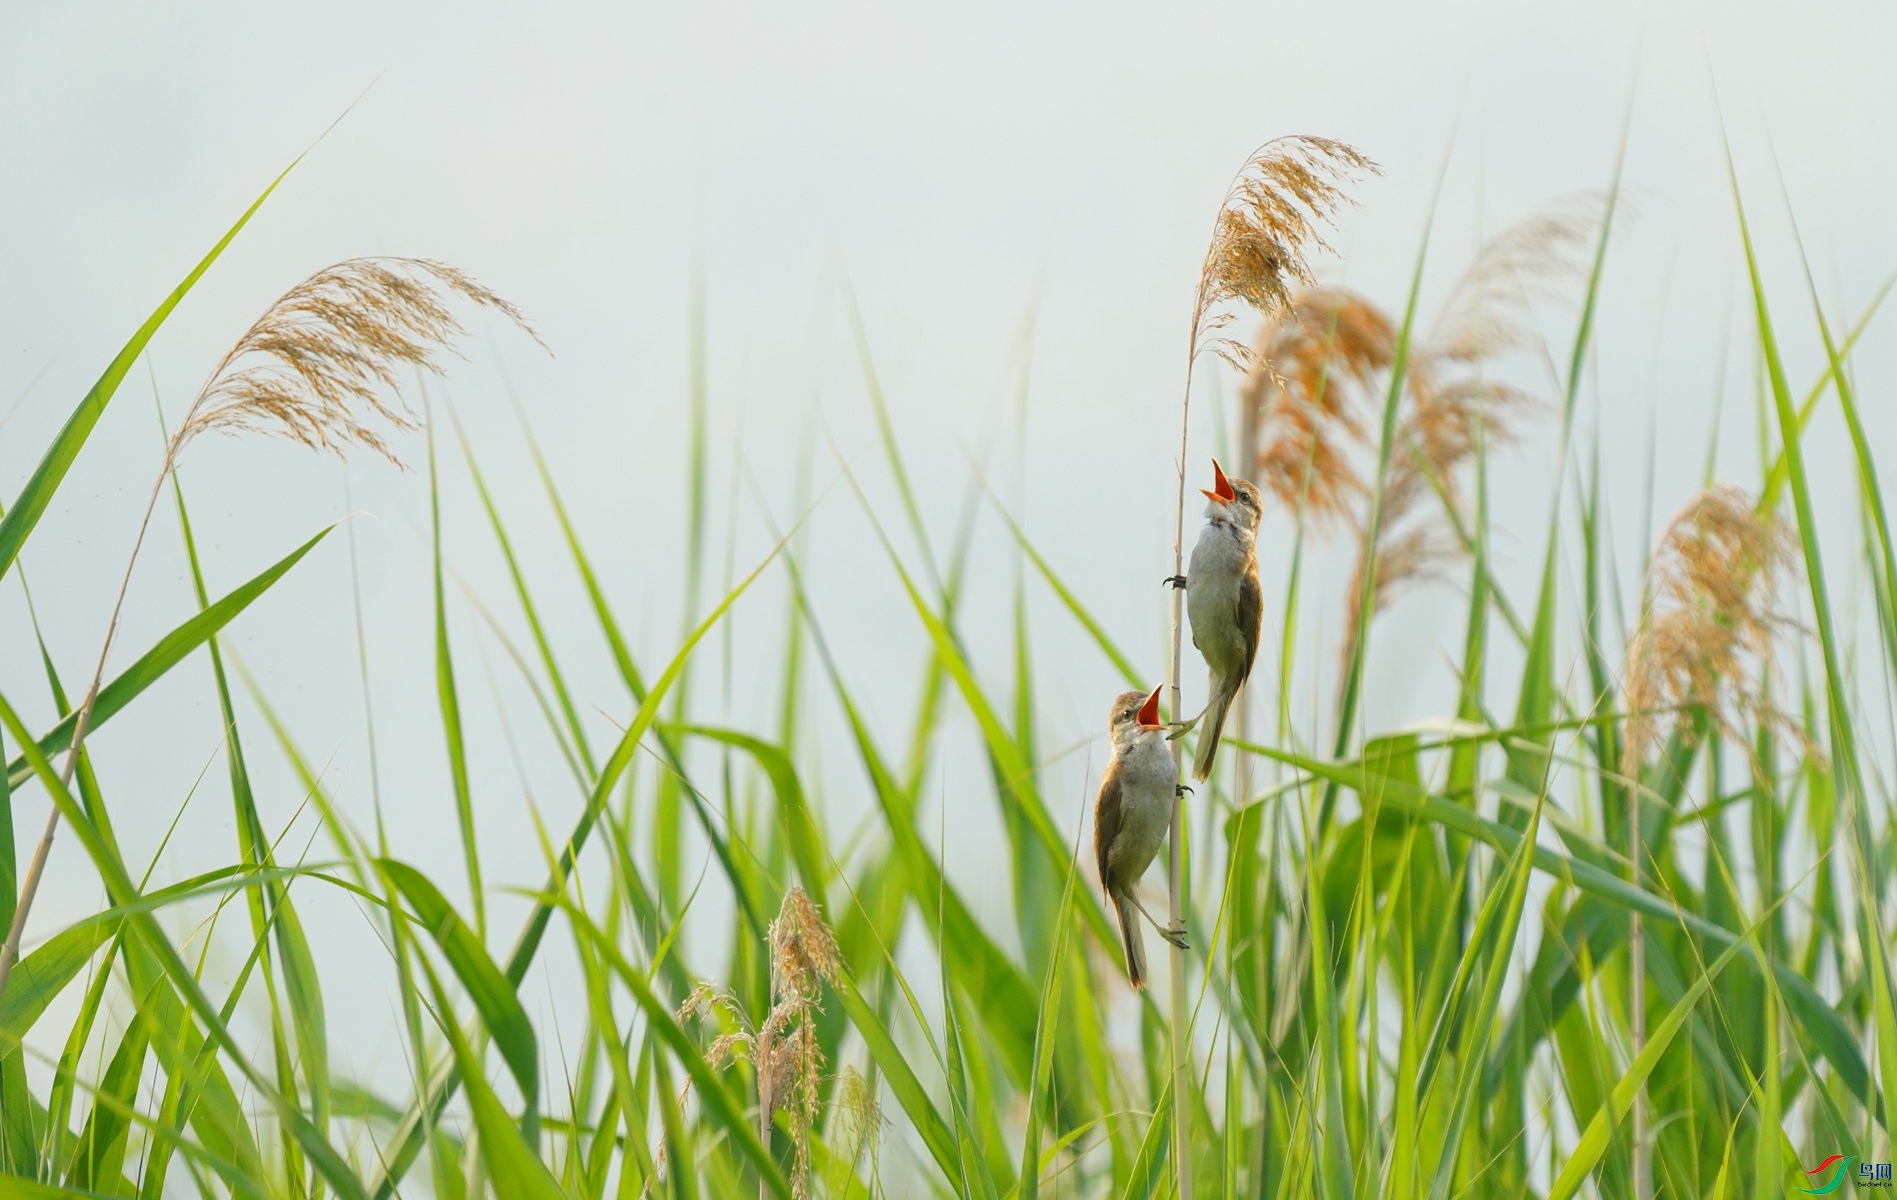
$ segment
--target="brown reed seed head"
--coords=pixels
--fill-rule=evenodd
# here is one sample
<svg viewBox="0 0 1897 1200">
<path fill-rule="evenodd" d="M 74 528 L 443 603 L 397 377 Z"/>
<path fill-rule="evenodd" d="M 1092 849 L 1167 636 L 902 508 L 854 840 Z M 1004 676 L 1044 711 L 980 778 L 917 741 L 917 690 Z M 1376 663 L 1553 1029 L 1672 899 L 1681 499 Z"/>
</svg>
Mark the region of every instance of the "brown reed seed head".
<svg viewBox="0 0 1897 1200">
<path fill-rule="evenodd" d="M 1475 363 L 1538 345 L 1541 339 L 1531 320 L 1534 302 L 1565 296 L 1575 281 L 1587 278 L 1606 207 L 1606 197 L 1596 192 L 1565 196 L 1535 211 L 1485 242 L 1470 266 L 1448 293 L 1425 340 L 1429 356 L 1437 362 Z"/>
<path fill-rule="evenodd" d="M 769 934 L 774 979 L 780 993 L 810 1002 L 820 994 L 820 983 L 837 981 L 843 965 L 834 938 L 819 912 L 801 887 L 793 886 L 787 892 Z"/>
<path fill-rule="evenodd" d="M 417 426 L 412 414 L 400 400 L 401 372 L 406 368 L 440 374 L 439 354 L 466 330 L 450 306 L 457 301 L 499 312 L 545 348 L 519 309 L 456 267 L 434 260 L 392 257 L 359 257 L 338 262 L 308 277 L 272 304 L 225 356 L 196 399 L 173 441 L 173 455 L 199 433 L 214 430 L 235 434 L 255 432 L 285 437 L 341 456 L 352 443 L 401 464 L 374 421 L 404 432 Z"/>
<path fill-rule="evenodd" d="M 759 1036 L 770 1048 L 770 1063 L 759 1068 L 770 1073 L 772 1114 L 783 1108 L 792 1112 L 791 1136 L 795 1151 L 791 1180 L 793 1196 L 799 1200 L 808 1195 L 811 1163 L 809 1135 L 819 1116 L 819 1083 L 824 1061 L 813 1018 L 823 983 L 840 979 L 843 961 L 832 934 L 815 905 L 801 887 L 790 887 L 769 930 L 774 1004 Z"/>
<path fill-rule="evenodd" d="M 1397 333 L 1390 318 L 1366 298 L 1340 288 L 1315 287 L 1298 293 L 1277 321 L 1268 321 L 1260 333 L 1242 399 L 1256 410 L 1259 434 L 1254 477 L 1293 512 L 1302 506 L 1321 526 L 1351 519 L 1355 502 L 1365 489 L 1350 461 L 1351 447 L 1368 445 L 1367 426 L 1360 410 L 1376 377 L 1391 366 Z"/>
<path fill-rule="evenodd" d="M 1787 620 L 1778 609 L 1778 587 L 1794 560 L 1796 541 L 1787 525 L 1773 514 L 1758 512 L 1753 495 L 1733 485 L 1718 485 L 1699 494 L 1668 524 L 1647 572 L 1650 607 L 1627 652 L 1624 692 L 1628 716 L 1622 770 L 1633 777 L 1657 738 L 1664 714 L 1675 709 L 1674 728 L 1690 734 L 1694 710 L 1704 712 L 1717 729 L 1734 733 L 1742 716 L 1777 722 L 1766 688 L 1773 636 Z M 1757 671 L 1748 673 L 1747 660 L 1756 662 Z"/>
<path fill-rule="evenodd" d="M 1373 611 L 1382 611 L 1405 585 L 1436 578 L 1464 549 L 1453 527 L 1468 529 L 1463 507 L 1463 478 L 1480 450 L 1514 443 L 1519 419 L 1543 406 L 1537 397 L 1495 372 L 1501 362 L 1543 344 L 1533 322 L 1534 303 L 1567 297 L 1576 281 L 1586 278 L 1605 203 L 1597 194 L 1565 198 L 1529 215 L 1486 242 L 1447 296 L 1426 338 L 1415 347 L 1406 371 L 1405 392 L 1384 485 L 1382 543 L 1377 551 Z M 1349 612 L 1357 612 L 1367 557 L 1360 551 Z"/>
<path fill-rule="evenodd" d="M 1244 366 L 1251 355 L 1249 348 L 1225 338 L 1204 342 L 1205 335 L 1223 326 L 1229 318 L 1215 311 L 1230 301 L 1241 301 L 1268 315 L 1291 305 L 1294 288 L 1314 282 L 1305 254 L 1307 244 L 1329 250 L 1319 231 L 1349 199 L 1342 186 L 1363 173 L 1379 170 L 1374 162 L 1347 144 L 1324 138 L 1294 135 L 1265 144 L 1248 159 L 1222 202 L 1201 271 L 1193 320 L 1193 355 L 1211 348 Z"/>
</svg>

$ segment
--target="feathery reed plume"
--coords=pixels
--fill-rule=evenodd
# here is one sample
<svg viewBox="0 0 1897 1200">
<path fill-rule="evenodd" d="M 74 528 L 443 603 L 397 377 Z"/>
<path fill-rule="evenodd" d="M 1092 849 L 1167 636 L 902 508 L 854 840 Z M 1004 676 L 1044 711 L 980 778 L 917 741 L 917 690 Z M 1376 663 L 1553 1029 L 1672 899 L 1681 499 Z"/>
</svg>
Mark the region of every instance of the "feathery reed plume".
<svg viewBox="0 0 1897 1200">
<path fill-rule="evenodd" d="M 268 433 L 339 454 L 352 443 L 401 464 L 386 440 L 367 422 L 374 417 L 403 432 L 417 427 L 412 415 L 399 400 L 397 371 L 405 367 L 440 373 L 439 353 L 466 330 L 449 305 L 455 299 L 500 312 L 537 342 L 541 341 L 517 308 L 456 267 L 429 259 L 358 256 L 332 265 L 303 280 L 271 305 L 217 365 L 173 440 L 178 450 L 203 431 Z"/>
<path fill-rule="evenodd" d="M 1571 284 L 1587 275 L 1591 237 L 1598 231 L 1603 199 L 1587 195 L 1560 200 L 1512 225 L 1485 243 L 1443 302 L 1427 336 L 1417 343 L 1406 369 L 1401 408 L 1383 484 L 1383 506 L 1374 561 L 1363 529 L 1347 598 L 1347 614 L 1360 613 L 1365 583 L 1373 580 L 1370 613 L 1383 612 L 1404 586 L 1436 578 L 1467 549 L 1472 533 L 1464 511 L 1463 478 L 1481 448 L 1513 443 L 1517 418 L 1539 407 L 1536 396 L 1493 371 L 1500 362 L 1544 345 L 1532 321 L 1534 304 L 1567 296 Z M 1356 622 L 1349 622 L 1341 659 L 1350 664 L 1355 652 Z M 1432 492 L 1440 504 L 1425 504 Z"/>
<path fill-rule="evenodd" d="M 1198 280 L 1188 337 L 1188 353 L 1182 391 L 1175 516 L 1174 581 L 1184 580 L 1185 472 L 1192 372 L 1199 355 L 1209 348 L 1244 369 L 1252 365 L 1251 349 L 1230 339 L 1211 337 L 1231 321 L 1230 303 L 1241 300 L 1269 318 L 1290 303 L 1293 287 L 1314 280 L 1303 253 L 1309 243 L 1328 249 L 1319 232 L 1350 199 L 1342 187 L 1360 174 L 1378 170 L 1374 162 L 1346 143 L 1318 137 L 1296 136 L 1269 141 L 1247 158 L 1220 204 Z M 1174 1096 L 1188 1095 L 1192 1079 L 1189 1042 L 1190 1016 L 1183 937 L 1170 952 L 1170 1047 Z M 1183 805 L 1175 802 L 1170 828 L 1169 923 L 1173 931 L 1183 932 L 1183 888 L 1185 881 Z M 1180 1200 L 1192 1200 L 1190 1121 L 1183 1107 L 1172 1124 L 1172 1155 L 1175 1191 Z M 1175 717 L 1182 712 L 1181 665 L 1184 617 L 1181 590 L 1173 588 L 1169 677 L 1171 710 Z M 1180 782 L 1183 786 L 1184 756 L 1180 755 Z"/>
<path fill-rule="evenodd" d="M 406 410 L 383 400 L 383 393 L 398 394 L 398 368 L 406 366 L 440 373 L 437 355 L 465 330 L 449 306 L 456 299 L 500 312 L 545 348 L 519 309 L 455 267 L 427 259 L 376 257 L 347 259 L 311 275 L 275 301 L 218 362 L 170 439 L 118 591 L 93 676 L 78 708 L 61 779 L 70 785 L 81 753 L 134 568 L 161 491 L 186 444 L 205 430 L 275 434 L 342 455 L 351 443 L 372 450 L 400 465 L 389 444 L 365 421 L 374 416 L 401 430 L 415 428 Z M 0 991 L 18 959 L 20 942 L 58 825 L 59 809 L 54 805 L 25 878 L 5 944 L 0 946 Z"/>
<path fill-rule="evenodd" d="M 1627 647 L 1623 693 L 1627 714 L 1620 772 L 1626 777 L 1629 878 L 1639 886 L 1645 858 L 1641 814 L 1641 766 L 1656 739 L 1661 717 L 1671 711 L 1675 730 L 1688 739 L 1696 733 L 1695 713 L 1724 733 L 1734 733 L 1745 715 L 1776 724 L 1783 721 L 1769 701 L 1766 687 L 1773 635 L 1786 621 L 1777 610 L 1778 583 L 1793 561 L 1793 533 L 1773 514 L 1757 510 L 1756 498 L 1737 486 L 1719 485 L 1701 492 L 1670 522 L 1649 565 L 1646 586 L 1648 602 L 1639 630 Z M 1646 1044 L 1645 924 L 1637 911 L 1631 915 L 1629 935 L 1629 1026 L 1635 1054 Z M 1650 1135 L 1644 1082 L 1634 1097 L 1632 1152 L 1636 1196 L 1651 1194 Z M 1758 662 L 1756 677 L 1745 670 L 1748 657 Z"/>
<path fill-rule="evenodd" d="M 1756 498 L 1736 485 L 1718 485 L 1699 494 L 1673 518 L 1662 537 L 1648 571 L 1649 609 L 1627 650 L 1624 690 L 1627 719 L 1621 766 L 1623 773 L 1635 779 L 1667 715 L 1683 737 L 1694 734 L 1693 714 L 1702 714 L 1719 731 L 1735 735 L 1745 717 L 1777 723 L 1781 718 L 1767 697 L 1766 680 L 1773 636 L 1789 622 L 1778 609 L 1778 587 L 1796 552 L 1793 535 L 1781 519 L 1756 510 Z M 1748 660 L 1757 664 L 1757 672 L 1747 672 Z"/>
<path fill-rule="evenodd" d="M 1320 527 L 1350 520 L 1365 483 L 1351 461 L 1352 450 L 1367 443 L 1367 426 L 1363 414 L 1368 391 L 1393 360 L 1397 332 L 1391 319 L 1370 300 L 1342 288 L 1313 287 L 1296 294 L 1281 317 L 1262 326 L 1241 396 L 1258 433 L 1253 459 L 1255 481 L 1273 493 L 1287 510 L 1304 509 Z"/>
<path fill-rule="evenodd" d="M 741 1051 L 752 1061 L 757 1078 L 759 1136 L 768 1147 L 775 1114 L 782 1109 L 791 1113 L 790 1134 L 795 1151 L 791 1179 L 793 1196 L 800 1200 L 809 1195 L 810 1157 L 809 1136 L 818 1119 L 820 1074 L 824 1062 L 814 1023 L 824 982 L 834 983 L 841 975 L 842 959 L 830 930 L 802 887 L 791 887 L 768 931 L 771 962 L 770 1011 L 756 1024 L 732 992 L 705 983 L 693 990 L 677 1013 L 681 1020 L 721 1011 L 729 1016 L 736 1027 L 717 1036 L 707 1047 L 707 1060 L 717 1067 Z M 769 1190 L 760 1182 L 761 1196 Z"/>
<path fill-rule="evenodd" d="M 1230 339 L 1206 337 L 1229 323 L 1230 314 L 1218 311 L 1229 302 L 1242 301 L 1267 316 L 1290 306 L 1293 287 L 1315 282 L 1304 252 L 1308 244 L 1329 251 L 1320 231 L 1350 199 L 1342 186 L 1363 173 L 1377 171 L 1377 164 L 1346 143 L 1319 137 L 1295 136 L 1273 140 L 1254 152 L 1241 169 L 1221 205 L 1200 274 L 1192 326 L 1192 355 L 1210 349 L 1245 367 L 1254 359 L 1250 348 Z"/>
<path fill-rule="evenodd" d="M 1533 304 L 1564 297 L 1574 281 L 1587 277 L 1593 245 L 1606 207 L 1606 197 L 1597 193 L 1583 193 L 1556 199 L 1489 239 L 1443 301 L 1425 342 L 1426 357 L 1438 364 L 1478 364 L 1510 352 L 1536 348 L 1543 343 L 1531 320 Z"/>
</svg>

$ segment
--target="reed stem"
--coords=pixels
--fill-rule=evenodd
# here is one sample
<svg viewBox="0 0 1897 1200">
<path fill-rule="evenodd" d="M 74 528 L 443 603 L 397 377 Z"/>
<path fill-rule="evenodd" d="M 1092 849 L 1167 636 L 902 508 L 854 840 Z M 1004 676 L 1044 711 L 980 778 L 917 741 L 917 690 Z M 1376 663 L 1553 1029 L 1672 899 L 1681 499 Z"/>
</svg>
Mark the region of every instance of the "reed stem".
<svg viewBox="0 0 1897 1200">
<path fill-rule="evenodd" d="M 1175 942 L 1170 944 L 1170 1034 L 1172 1069 L 1174 1171 L 1178 1200 L 1192 1200 L 1188 1090 L 1193 1082 L 1189 1041 L 1190 1019 L 1185 950 Z M 1183 933 L 1187 860 L 1184 850 L 1185 832 L 1183 793 L 1185 762 L 1183 753 L 1175 753 L 1177 783 L 1170 830 L 1169 927 L 1176 933 Z M 1173 577 L 1184 575 L 1183 535 L 1186 461 L 1192 367 L 1198 340 L 1198 322 L 1195 318 L 1189 344 L 1185 384 L 1181 401 L 1181 431 L 1177 462 L 1177 485 Z M 1172 587 L 1169 679 L 1172 720 L 1182 717 L 1181 666 L 1183 635 L 1183 588 Z"/>
<path fill-rule="evenodd" d="M 175 437 L 168 445 L 164 466 L 154 485 L 113 609 L 94 673 L 77 712 L 71 742 L 61 772 L 61 786 L 70 787 L 93 713 L 110 649 L 114 641 L 131 576 L 165 480 L 173 466 L 178 443 Z M 53 805 L 26 875 L 4 945 L 0 945 L 0 995 L 4 995 L 12 970 L 18 961 L 25 928 L 55 839 L 60 817 L 58 806 Z"/>
<path fill-rule="evenodd" d="M 1629 1018 L 1631 1037 L 1631 1057 L 1637 1060 L 1647 1045 L 1645 990 L 1646 975 L 1644 923 L 1640 912 L 1631 913 L 1629 937 L 1630 971 Z M 1652 1200 L 1649 1118 L 1647 1090 L 1643 1079 L 1634 1094 L 1632 1108 L 1632 1181 L 1635 1200 Z M 1637 772 L 1632 784 L 1627 788 L 1630 855 L 1630 880 L 1636 888 L 1641 886 L 1641 863 L 1643 844 L 1639 806 L 1639 781 Z"/>
</svg>

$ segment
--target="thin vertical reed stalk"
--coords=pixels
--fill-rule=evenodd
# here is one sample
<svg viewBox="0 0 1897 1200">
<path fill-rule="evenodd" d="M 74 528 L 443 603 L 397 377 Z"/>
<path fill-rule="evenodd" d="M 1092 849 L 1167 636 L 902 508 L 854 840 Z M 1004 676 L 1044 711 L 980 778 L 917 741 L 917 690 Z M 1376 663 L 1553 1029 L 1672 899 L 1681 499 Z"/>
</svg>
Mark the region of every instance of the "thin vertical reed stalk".
<svg viewBox="0 0 1897 1200">
<path fill-rule="evenodd" d="M 1174 721 L 1183 715 L 1181 676 L 1184 617 L 1183 604 L 1185 482 L 1193 369 L 1201 353 L 1209 349 L 1237 365 L 1249 367 L 1256 357 L 1248 346 L 1215 334 L 1231 322 L 1230 303 L 1240 300 L 1268 317 L 1289 305 L 1294 285 L 1314 282 L 1303 254 L 1306 243 L 1327 249 L 1317 226 L 1329 223 L 1347 198 L 1340 185 L 1357 172 L 1376 170 L 1375 164 L 1349 145 L 1324 138 L 1295 135 L 1265 143 L 1245 161 L 1222 200 L 1197 285 L 1180 406 L 1168 683 Z M 1173 1169 L 1178 1200 L 1192 1200 L 1190 1092 L 1193 1083 L 1186 953 L 1176 941 L 1170 949 L 1170 1030 Z M 1170 826 L 1169 923 L 1173 932 L 1184 933 L 1187 898 L 1183 756 L 1175 756 L 1178 788 Z"/>
<path fill-rule="evenodd" d="M 1188 1107 L 1182 1096 L 1193 1080 L 1189 1041 L 1190 1017 L 1185 950 L 1175 941 L 1169 943 L 1170 984 L 1169 1007 L 1173 1110 L 1172 1143 L 1176 1193 L 1180 1200 L 1192 1200 Z M 1175 754 L 1176 792 L 1169 833 L 1168 911 L 1169 927 L 1176 932 L 1184 932 L 1186 857 L 1184 851 L 1185 824 L 1183 799 L 1185 755 Z M 1183 536 L 1186 449 L 1188 436 L 1192 363 L 1197 354 L 1189 355 L 1181 404 L 1181 433 L 1177 461 L 1177 489 L 1173 573 L 1178 578 L 1184 573 Z M 1182 715 L 1181 664 L 1183 621 L 1183 590 L 1176 586 L 1172 589 L 1170 621 L 1169 696 L 1175 721 Z M 1195 315 L 1191 340 L 1196 348 L 1199 322 Z"/>
<path fill-rule="evenodd" d="M 1695 715 L 1719 735 L 1736 733 L 1744 717 L 1767 729 L 1785 723 L 1772 706 L 1768 684 L 1773 638 L 1788 622 L 1778 608 L 1779 578 L 1792 560 L 1795 539 L 1750 493 L 1728 484 L 1701 491 L 1669 524 L 1650 562 L 1646 584 L 1647 609 L 1627 651 L 1625 695 L 1628 718 L 1621 772 L 1627 779 L 1629 881 L 1640 887 L 1646 854 L 1641 821 L 1642 764 L 1658 737 L 1657 713 L 1676 712 L 1676 734 L 1687 739 L 1696 735 Z M 1634 911 L 1629 930 L 1629 1025 L 1634 1056 L 1646 1049 L 1646 942 L 1641 914 Z M 1632 1105 L 1632 1183 L 1636 1200 L 1652 1196 L 1650 1115 L 1644 1085 L 1635 1092 Z M 1708 754 L 1719 752 L 1716 737 Z"/>
<path fill-rule="evenodd" d="M 165 466 L 154 483 L 110 618 L 106 635 L 93 675 L 77 712 L 71 742 L 60 773 L 61 786 L 70 788 L 101 683 L 108 654 L 116 632 L 134 564 L 173 461 L 173 451 L 168 448 Z M 58 828 L 60 811 L 57 804 L 50 806 L 46 823 L 25 877 L 4 945 L 0 947 L 0 994 L 4 994 L 7 982 L 18 960 L 25 927 L 36 897 Z"/>
<path fill-rule="evenodd" d="M 379 257 L 348 259 L 315 273 L 278 298 L 218 362 L 167 445 L 122 578 L 94 670 L 75 717 L 72 737 L 59 775 L 63 788 L 72 785 L 134 570 L 160 496 L 185 446 L 200 433 L 217 430 L 232 434 L 269 433 L 341 455 L 350 444 L 370 449 L 400 465 L 384 438 L 363 420 L 373 415 L 402 430 L 415 428 L 406 410 L 388 407 L 379 390 L 395 388 L 398 365 L 440 370 L 436 354 L 465 329 L 446 305 L 454 296 L 501 312 L 538 341 L 518 309 L 456 268 L 433 260 Z M 59 808 L 54 805 L 27 871 L 4 945 L 0 945 L 0 994 L 18 961 L 21 943 L 59 824 Z"/>
</svg>

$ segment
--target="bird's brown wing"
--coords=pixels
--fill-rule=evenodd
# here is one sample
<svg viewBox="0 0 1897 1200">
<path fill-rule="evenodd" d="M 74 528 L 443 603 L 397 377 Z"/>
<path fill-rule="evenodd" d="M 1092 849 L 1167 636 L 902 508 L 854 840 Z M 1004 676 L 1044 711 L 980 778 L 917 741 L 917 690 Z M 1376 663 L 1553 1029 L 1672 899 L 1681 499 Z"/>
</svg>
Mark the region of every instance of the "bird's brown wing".
<svg viewBox="0 0 1897 1200">
<path fill-rule="evenodd" d="M 1117 763 L 1110 763 L 1104 776 L 1096 803 L 1094 818 L 1094 838 L 1097 869 L 1101 885 L 1111 899 L 1108 863 L 1109 851 L 1117 837 L 1122 823 L 1122 791 Z"/>
<path fill-rule="evenodd" d="M 1240 682 L 1249 677 L 1259 645 L 1263 610 L 1262 595 L 1255 552 L 1249 559 L 1239 581 L 1237 608 L 1237 620 L 1244 643 L 1244 657 Z"/>
</svg>

